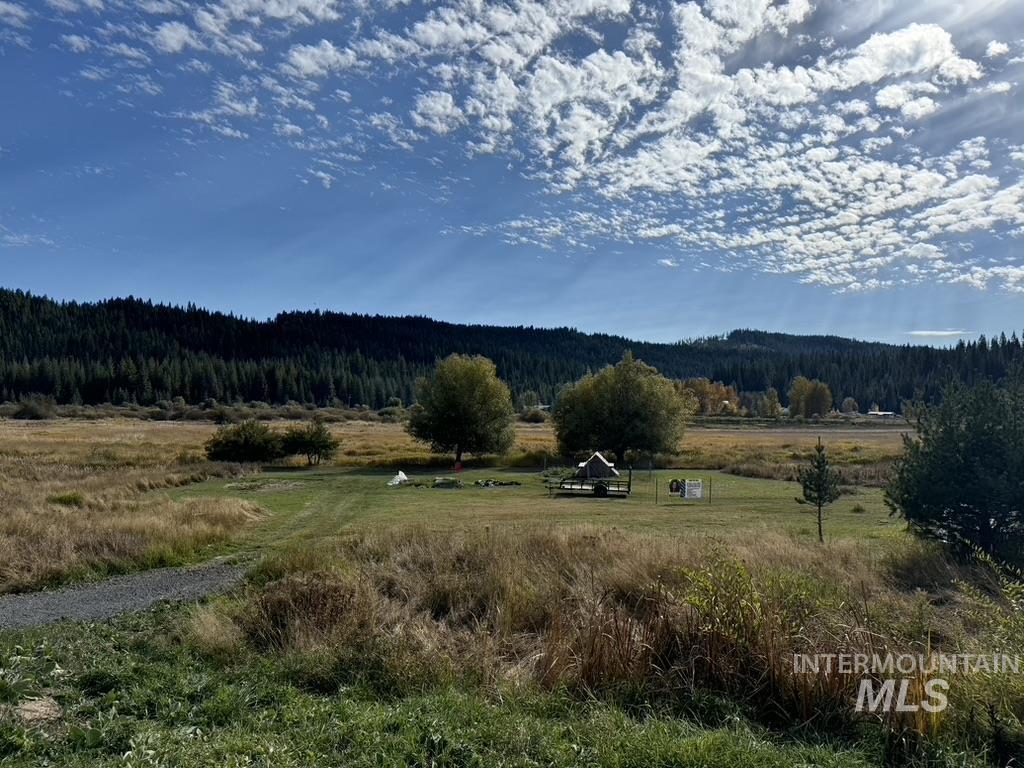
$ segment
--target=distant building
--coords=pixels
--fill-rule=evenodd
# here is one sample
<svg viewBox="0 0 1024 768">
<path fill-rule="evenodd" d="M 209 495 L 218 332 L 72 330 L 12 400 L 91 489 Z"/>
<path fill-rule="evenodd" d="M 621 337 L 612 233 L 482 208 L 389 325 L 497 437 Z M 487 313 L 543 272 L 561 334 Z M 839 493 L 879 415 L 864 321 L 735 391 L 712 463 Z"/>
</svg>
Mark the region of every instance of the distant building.
<svg viewBox="0 0 1024 768">
<path fill-rule="evenodd" d="M 599 452 L 595 452 L 588 460 L 579 463 L 576 475 L 577 478 L 597 478 L 618 477 L 619 473 L 614 467 L 614 465 L 606 460 Z"/>
<path fill-rule="evenodd" d="M 896 418 L 895 412 L 891 411 L 869 410 L 866 415 L 870 417 L 881 418 Z"/>
</svg>

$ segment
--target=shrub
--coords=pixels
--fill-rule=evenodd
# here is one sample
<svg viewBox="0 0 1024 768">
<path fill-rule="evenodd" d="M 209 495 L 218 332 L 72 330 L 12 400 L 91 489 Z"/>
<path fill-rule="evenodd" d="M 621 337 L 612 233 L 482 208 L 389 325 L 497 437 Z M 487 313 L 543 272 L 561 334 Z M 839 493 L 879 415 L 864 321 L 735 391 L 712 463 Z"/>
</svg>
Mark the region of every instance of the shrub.
<svg viewBox="0 0 1024 768">
<path fill-rule="evenodd" d="M 379 410 L 377 415 L 383 422 L 394 423 L 405 420 L 408 416 L 408 411 L 401 407 L 389 406 Z"/>
<path fill-rule="evenodd" d="M 307 425 L 291 427 L 285 432 L 282 441 L 282 450 L 284 455 L 301 455 L 305 456 L 309 465 L 318 465 L 323 461 L 328 461 L 334 458 L 340 446 L 340 440 L 331 435 L 325 424 L 317 417 Z"/>
<path fill-rule="evenodd" d="M 32 395 L 20 398 L 17 406 L 12 414 L 12 418 L 24 420 L 45 420 L 54 418 L 56 414 L 56 406 L 53 398 L 39 395 Z"/>
<path fill-rule="evenodd" d="M 81 492 L 73 491 L 68 491 L 52 495 L 47 498 L 48 503 L 64 506 L 82 508 L 85 504 L 85 497 Z"/>
<path fill-rule="evenodd" d="M 250 419 L 239 424 L 222 427 L 205 443 L 206 456 L 212 461 L 249 462 L 263 462 L 276 460 L 284 455 L 281 437 L 272 431 L 266 424 Z"/>
<path fill-rule="evenodd" d="M 548 415 L 545 411 L 536 407 L 524 409 L 519 415 L 520 420 L 526 423 L 543 423 L 547 421 Z"/>
</svg>

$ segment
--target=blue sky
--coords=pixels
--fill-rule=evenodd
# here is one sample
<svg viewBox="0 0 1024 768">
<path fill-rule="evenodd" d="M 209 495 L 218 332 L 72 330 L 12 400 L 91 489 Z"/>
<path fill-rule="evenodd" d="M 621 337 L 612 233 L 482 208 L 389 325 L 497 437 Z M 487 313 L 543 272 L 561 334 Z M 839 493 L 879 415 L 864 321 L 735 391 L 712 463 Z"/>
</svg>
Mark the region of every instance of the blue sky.
<svg viewBox="0 0 1024 768">
<path fill-rule="evenodd" d="M 129 294 L 264 317 L 285 309 L 319 308 L 387 314 L 422 314 L 457 322 L 554 325 L 667 341 L 749 327 L 920 343 L 950 343 L 958 336 L 1024 329 L 1024 3 L 716 0 L 702 4 L 611 0 L 381 2 L 336 0 L 0 0 L 0 284 L 61 298 L 92 299 Z"/>
</svg>

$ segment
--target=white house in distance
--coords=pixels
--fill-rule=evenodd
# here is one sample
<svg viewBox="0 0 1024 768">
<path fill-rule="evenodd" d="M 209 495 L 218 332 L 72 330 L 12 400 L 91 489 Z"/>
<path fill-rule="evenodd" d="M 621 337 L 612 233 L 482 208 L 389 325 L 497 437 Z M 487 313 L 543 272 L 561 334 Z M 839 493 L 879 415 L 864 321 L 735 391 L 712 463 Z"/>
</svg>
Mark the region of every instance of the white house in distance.
<svg viewBox="0 0 1024 768">
<path fill-rule="evenodd" d="M 600 452 L 596 452 L 587 460 L 579 463 L 576 475 L 577 478 L 596 478 L 619 477 L 619 472 L 614 468 L 614 464 L 607 461 Z"/>
</svg>

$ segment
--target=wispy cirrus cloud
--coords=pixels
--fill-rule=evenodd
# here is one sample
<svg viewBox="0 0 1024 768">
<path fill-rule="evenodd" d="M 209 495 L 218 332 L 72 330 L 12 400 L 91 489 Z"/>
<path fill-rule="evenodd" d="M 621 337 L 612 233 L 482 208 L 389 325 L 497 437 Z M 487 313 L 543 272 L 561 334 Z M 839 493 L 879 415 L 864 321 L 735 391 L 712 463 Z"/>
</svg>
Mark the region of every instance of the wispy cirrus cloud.
<svg viewBox="0 0 1024 768">
<path fill-rule="evenodd" d="M 915 330 L 906 332 L 906 335 L 917 338 L 926 339 L 950 339 L 971 336 L 973 332 L 963 329 L 958 330 Z"/>
</svg>

